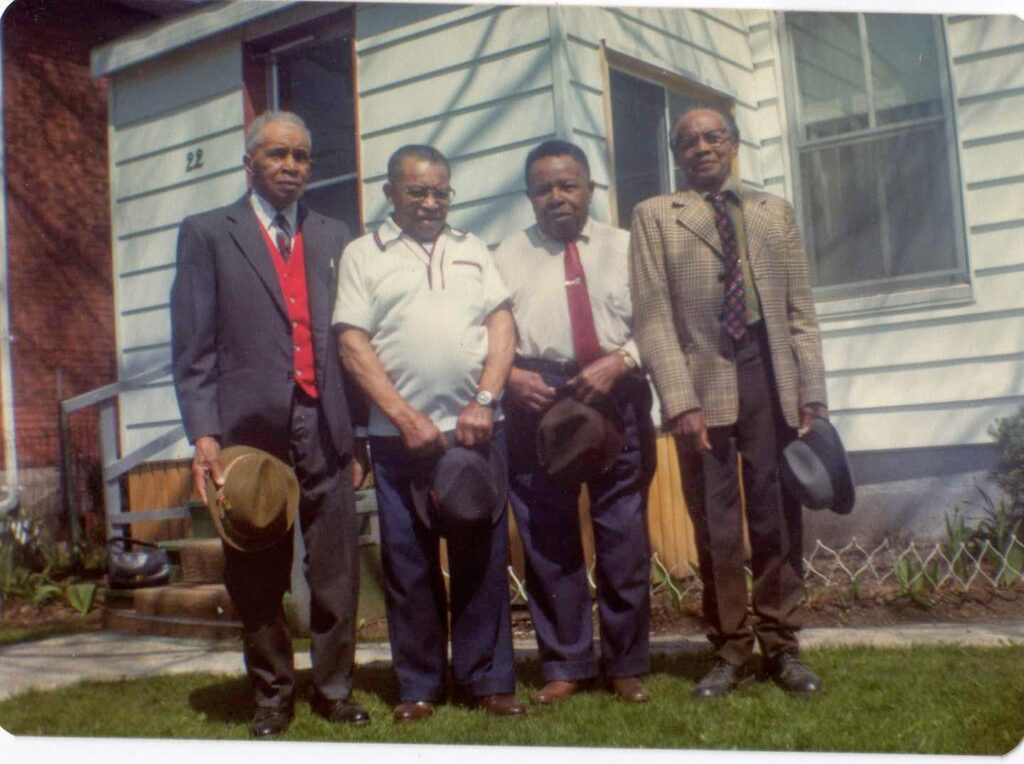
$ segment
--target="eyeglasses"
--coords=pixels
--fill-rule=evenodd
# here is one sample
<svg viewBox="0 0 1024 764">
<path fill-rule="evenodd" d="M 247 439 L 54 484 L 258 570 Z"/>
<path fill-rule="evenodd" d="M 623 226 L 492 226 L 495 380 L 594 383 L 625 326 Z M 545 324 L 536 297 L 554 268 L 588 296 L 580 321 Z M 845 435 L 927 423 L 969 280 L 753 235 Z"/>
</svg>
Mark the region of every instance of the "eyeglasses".
<svg viewBox="0 0 1024 764">
<path fill-rule="evenodd" d="M 403 187 L 403 192 L 412 200 L 420 203 L 426 201 L 428 196 L 432 196 L 434 200 L 440 203 L 448 203 L 455 195 L 454 189 L 448 188 L 430 188 L 421 186 Z"/>
<path fill-rule="evenodd" d="M 731 132 L 725 127 L 700 133 L 690 133 L 676 136 L 673 142 L 675 148 L 685 151 L 696 147 L 702 137 L 707 145 L 716 148 L 729 141 L 732 137 Z"/>
</svg>

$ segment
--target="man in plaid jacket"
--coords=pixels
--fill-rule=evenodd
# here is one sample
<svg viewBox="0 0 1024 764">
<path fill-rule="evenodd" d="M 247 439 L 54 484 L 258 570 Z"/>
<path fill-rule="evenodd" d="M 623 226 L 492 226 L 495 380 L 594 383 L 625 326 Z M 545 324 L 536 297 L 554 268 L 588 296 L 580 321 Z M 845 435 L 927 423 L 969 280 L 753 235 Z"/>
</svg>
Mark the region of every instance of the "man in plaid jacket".
<svg viewBox="0 0 1024 764">
<path fill-rule="evenodd" d="M 684 496 L 695 528 L 704 594 L 704 614 L 717 657 L 715 666 L 696 686 L 697 699 L 721 697 L 754 679 L 751 662 L 756 638 L 769 676 L 786 691 L 811 694 L 821 687 L 820 679 L 799 658 L 795 615 L 802 593 L 801 507 L 782 490 L 778 468 L 781 451 L 813 418 L 827 416 L 824 365 L 807 264 L 791 205 L 779 197 L 741 187 L 731 176 L 740 135 L 732 115 L 703 105 L 683 113 L 674 127 L 672 146 L 677 163 L 686 176 L 690 189 L 645 200 L 634 211 L 630 251 L 631 283 L 638 349 L 660 396 L 664 420 L 677 441 Z M 742 477 L 753 574 L 753 618 L 748 615 L 743 522 L 737 453 L 742 457 Z"/>
</svg>

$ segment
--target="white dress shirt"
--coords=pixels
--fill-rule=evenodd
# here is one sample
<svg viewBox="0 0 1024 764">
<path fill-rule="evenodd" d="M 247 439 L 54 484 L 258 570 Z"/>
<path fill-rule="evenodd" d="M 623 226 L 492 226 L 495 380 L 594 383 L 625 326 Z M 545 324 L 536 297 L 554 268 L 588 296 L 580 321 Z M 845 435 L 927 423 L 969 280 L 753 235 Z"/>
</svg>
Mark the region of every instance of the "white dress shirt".
<svg viewBox="0 0 1024 764">
<path fill-rule="evenodd" d="M 285 232 L 291 240 L 297 235 L 297 202 L 293 202 L 280 212 L 268 201 L 253 191 L 250 195 L 250 203 L 257 217 L 269 234 L 272 241 L 277 241 L 276 234 L 279 228 L 273 223 L 278 214 L 283 215 L 291 230 Z"/>
<path fill-rule="evenodd" d="M 576 361 L 564 277 L 564 243 L 549 238 L 535 225 L 504 240 L 495 252 L 495 262 L 512 297 L 512 307 L 518 333 L 517 354 L 523 357 L 566 362 Z M 597 335 L 602 352 L 609 353 L 621 348 L 639 363 L 639 354 L 633 339 L 633 320 L 628 267 L 629 232 L 587 218 L 576 242 L 585 276 Z"/>
</svg>

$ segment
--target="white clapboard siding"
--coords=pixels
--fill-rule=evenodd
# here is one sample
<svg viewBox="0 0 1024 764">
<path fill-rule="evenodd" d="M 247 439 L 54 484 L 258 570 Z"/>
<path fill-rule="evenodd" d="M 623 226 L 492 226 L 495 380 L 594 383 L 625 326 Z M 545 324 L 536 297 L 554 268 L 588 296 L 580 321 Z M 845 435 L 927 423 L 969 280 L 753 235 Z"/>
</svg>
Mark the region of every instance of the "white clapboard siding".
<svg viewBox="0 0 1024 764">
<path fill-rule="evenodd" d="M 975 227 L 991 226 L 1014 221 L 1024 221 L 1024 182 L 1018 179 L 1011 182 L 975 187 L 968 187 L 965 194 L 970 226 Z"/>
<path fill-rule="evenodd" d="M 468 8 L 433 6 L 441 12 L 417 23 L 413 19 L 422 12 L 414 6 L 387 5 L 365 8 L 357 5 L 357 31 L 356 50 L 359 62 L 359 89 L 361 94 L 370 94 L 381 88 L 388 88 L 412 79 L 424 80 L 426 75 L 489 57 L 501 57 L 505 52 L 548 38 L 547 15 L 542 9 L 527 6 L 502 8 Z M 382 13 L 387 15 L 386 25 L 380 23 Z M 430 85 L 425 83 L 424 90 L 429 93 Z"/>
<path fill-rule="evenodd" d="M 962 98 L 958 101 L 957 120 L 959 138 L 967 145 L 980 142 L 996 142 L 1019 137 L 1024 128 L 1024 93 L 1005 94 L 995 98 L 973 99 L 969 97 Z"/>
<path fill-rule="evenodd" d="M 1018 226 L 971 234 L 970 245 L 972 266 L 977 276 L 987 272 L 996 271 L 1007 266 L 1024 264 L 1024 227 Z"/>
<path fill-rule="evenodd" d="M 453 111 L 496 102 L 521 93 L 551 86 L 550 47 L 541 43 L 493 60 L 432 76 L 427 84 L 420 80 L 401 86 L 379 90 L 361 99 L 361 109 L 373 115 L 373 129 L 378 130 L 446 115 Z"/>
<path fill-rule="evenodd" d="M 947 41 L 953 60 L 975 57 L 1015 46 L 1024 46 L 1024 21 L 1018 17 L 992 15 L 994 16 L 978 16 L 950 22 L 947 27 Z"/>
<path fill-rule="evenodd" d="M 118 168 L 119 178 L 116 201 L 121 202 L 131 198 L 154 193 L 168 188 L 186 185 L 191 186 L 214 176 L 238 172 L 244 151 L 244 135 L 240 124 L 237 129 L 209 137 L 201 137 L 182 145 L 119 164 Z"/>
<path fill-rule="evenodd" d="M 114 219 L 117 236 L 127 236 L 179 223 L 184 217 L 227 204 L 239 198 L 246 190 L 245 173 L 240 166 L 230 174 L 216 175 L 195 184 L 173 187 L 143 196 L 130 198 L 116 205 Z"/>
<path fill-rule="evenodd" d="M 119 127 L 150 119 L 168 112 L 176 112 L 189 105 L 201 105 L 213 96 L 239 92 L 240 87 L 242 57 L 238 40 L 230 37 L 215 39 L 199 45 L 193 46 L 125 71 L 114 78 L 115 86 L 111 89 L 110 108 L 112 124 Z"/>
<path fill-rule="evenodd" d="M 1024 177 L 1024 130 L 1018 136 L 1002 142 L 967 146 L 963 148 L 961 155 L 965 183 L 970 187 L 974 184 Z"/>
<path fill-rule="evenodd" d="M 159 267 L 155 267 L 123 278 L 122 297 L 119 307 L 122 316 L 139 313 L 150 309 L 156 306 L 166 306 L 168 302 L 171 283 L 175 274 L 174 263 Z"/>
<path fill-rule="evenodd" d="M 832 412 L 832 418 L 848 451 L 881 451 L 981 444 L 991 444 L 988 428 L 996 419 L 1013 415 L 1024 401 L 1024 395 L 1005 400 L 959 401 L 953 400 L 943 404 Z"/>
<path fill-rule="evenodd" d="M 831 376 L 856 374 L 864 370 L 903 368 L 926 365 L 941 369 L 943 363 L 958 363 L 962 360 L 990 357 L 1009 357 L 1024 352 L 1024 305 L 1021 305 L 1017 319 L 1009 320 L 999 313 L 982 314 L 976 317 L 960 317 L 955 321 L 912 326 L 879 327 L 872 330 L 826 336 L 824 355 L 826 368 Z"/>
<path fill-rule="evenodd" d="M 149 119 L 118 130 L 111 135 L 111 157 L 117 165 L 155 151 L 166 151 L 173 147 L 185 146 L 207 137 L 235 130 L 241 130 L 243 126 L 243 97 L 240 89 L 236 88 L 227 92 L 212 95 L 203 101 L 164 113 L 160 113 Z"/>
<path fill-rule="evenodd" d="M 912 406 L 931 405 L 945 402 L 1007 399 L 1024 394 L 1024 351 L 1011 356 L 953 363 L 933 366 L 897 368 L 883 371 L 859 370 L 854 374 L 831 375 L 828 380 L 829 405 L 839 410 L 871 409 L 892 406 Z M 936 378 L 941 379 L 941 384 L 935 384 Z"/>
<path fill-rule="evenodd" d="M 117 245 L 118 257 L 118 279 L 125 278 L 142 271 L 174 264 L 177 236 L 177 226 L 145 234 L 129 237 L 119 241 Z"/>
</svg>

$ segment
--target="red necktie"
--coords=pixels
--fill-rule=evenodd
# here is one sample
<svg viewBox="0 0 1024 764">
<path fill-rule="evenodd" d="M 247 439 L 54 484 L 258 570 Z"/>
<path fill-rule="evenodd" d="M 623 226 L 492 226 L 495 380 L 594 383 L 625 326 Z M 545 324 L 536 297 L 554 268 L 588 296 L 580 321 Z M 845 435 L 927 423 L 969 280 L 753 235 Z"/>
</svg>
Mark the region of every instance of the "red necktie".
<svg viewBox="0 0 1024 764">
<path fill-rule="evenodd" d="M 570 241 L 566 243 L 564 263 L 565 284 L 575 353 L 578 365 L 581 369 L 599 358 L 602 354 L 595 327 L 585 275 L 576 244 Z"/>
<path fill-rule="evenodd" d="M 708 195 L 716 213 L 716 226 L 719 234 L 726 265 L 724 285 L 722 321 L 726 330 L 735 341 L 741 339 L 746 331 L 745 285 L 739 255 L 738 244 L 734 225 L 727 212 L 725 195 L 721 193 Z"/>
</svg>

